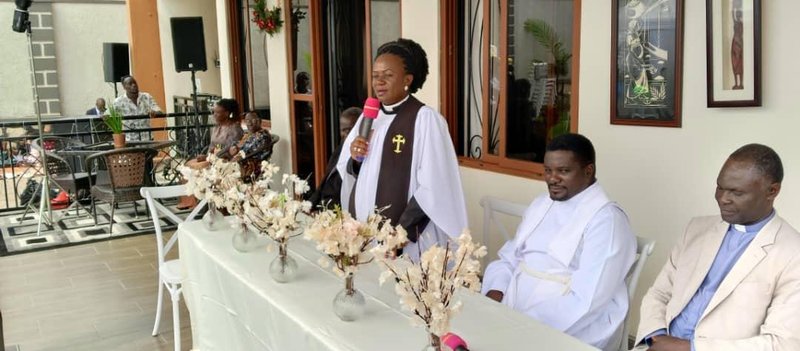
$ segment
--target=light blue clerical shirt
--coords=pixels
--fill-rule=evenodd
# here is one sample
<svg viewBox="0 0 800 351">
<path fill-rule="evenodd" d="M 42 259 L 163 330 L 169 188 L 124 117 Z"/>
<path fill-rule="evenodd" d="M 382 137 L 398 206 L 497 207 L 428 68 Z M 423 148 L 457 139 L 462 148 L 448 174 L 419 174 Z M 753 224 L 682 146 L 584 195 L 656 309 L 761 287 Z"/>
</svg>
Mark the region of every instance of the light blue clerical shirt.
<svg viewBox="0 0 800 351">
<path fill-rule="evenodd" d="M 670 323 L 670 335 L 675 337 L 692 341 L 692 350 L 694 350 L 693 340 L 696 326 L 722 281 L 727 275 L 756 235 L 775 215 L 774 209 L 771 214 L 762 220 L 752 225 L 730 225 L 717 254 L 706 276 L 698 289 L 682 312 Z M 654 332 L 653 335 L 663 334 L 667 331 Z"/>
</svg>

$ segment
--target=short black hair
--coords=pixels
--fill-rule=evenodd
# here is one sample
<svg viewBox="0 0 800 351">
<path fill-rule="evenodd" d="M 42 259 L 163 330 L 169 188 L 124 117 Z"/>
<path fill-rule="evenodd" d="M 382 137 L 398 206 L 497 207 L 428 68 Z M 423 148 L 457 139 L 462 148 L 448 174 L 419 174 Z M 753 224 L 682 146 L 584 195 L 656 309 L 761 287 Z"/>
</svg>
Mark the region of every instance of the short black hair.
<svg viewBox="0 0 800 351">
<path fill-rule="evenodd" d="M 241 115 L 243 119 L 247 117 L 249 115 L 254 115 L 255 117 L 256 118 L 260 120 L 262 119 L 260 115 L 259 115 L 257 111 L 245 111 L 247 112 L 243 112 Z"/>
<path fill-rule="evenodd" d="M 343 117 L 350 119 L 354 122 L 355 122 L 362 113 L 363 111 L 361 108 L 357 107 L 351 107 L 346 109 L 342 112 L 340 116 Z"/>
<path fill-rule="evenodd" d="M 239 104 L 235 99 L 231 99 L 223 98 L 216 103 L 227 111 L 232 114 L 232 120 L 241 120 L 241 116 L 239 110 Z"/>
<path fill-rule="evenodd" d="M 546 151 L 571 151 L 577 157 L 579 162 L 585 167 L 591 164 L 595 164 L 595 150 L 591 141 L 583 135 L 571 133 L 567 133 L 556 137 L 547 145 Z"/>
<path fill-rule="evenodd" d="M 775 183 L 781 183 L 783 179 L 784 173 L 781 159 L 777 153 L 771 148 L 762 144 L 752 143 L 741 147 L 732 153 L 729 157 L 730 160 L 751 162 L 762 174 L 768 177 Z"/>
<path fill-rule="evenodd" d="M 385 54 L 392 54 L 401 58 L 404 64 L 404 68 L 406 72 L 414 77 L 412 82 L 407 89 L 410 93 L 414 93 L 422 87 L 426 79 L 429 72 L 429 68 L 426 53 L 422 47 L 416 42 L 409 39 L 400 38 L 395 41 L 388 42 L 382 45 L 378 48 L 376 57 Z"/>
</svg>

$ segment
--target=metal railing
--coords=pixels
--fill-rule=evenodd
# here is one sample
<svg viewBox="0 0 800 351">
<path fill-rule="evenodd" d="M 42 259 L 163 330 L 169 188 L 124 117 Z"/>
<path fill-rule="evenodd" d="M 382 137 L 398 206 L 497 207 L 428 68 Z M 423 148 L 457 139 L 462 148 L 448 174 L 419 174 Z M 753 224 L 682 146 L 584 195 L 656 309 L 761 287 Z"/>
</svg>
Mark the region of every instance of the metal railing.
<svg viewBox="0 0 800 351">
<path fill-rule="evenodd" d="M 31 149 L 32 142 L 39 137 L 35 118 L 14 119 L 0 120 L 0 167 L 2 174 L 0 193 L 0 212 L 21 209 L 25 206 L 19 199 L 27 184 L 26 179 L 38 179 L 41 175 L 38 152 Z M 207 151 L 210 139 L 210 130 L 213 125 L 209 120 L 210 111 L 203 111 L 195 115 L 192 109 L 185 109 L 180 113 L 167 114 L 158 116 L 153 120 L 164 119 L 164 126 L 126 130 L 125 133 L 139 133 L 142 140 L 155 140 L 156 135 L 174 142 L 168 149 L 161 150 L 157 166 L 153 168 L 154 176 L 161 183 L 168 184 L 177 181 L 178 173 L 177 168 L 187 160 Z M 55 136 L 68 137 L 87 144 L 94 144 L 111 140 L 111 134 L 98 116 L 48 118 L 42 122 L 46 129 L 42 136 Z M 151 119 L 146 115 L 140 116 L 126 116 L 125 120 Z M 72 160 L 73 169 L 83 167 L 82 161 Z"/>
</svg>

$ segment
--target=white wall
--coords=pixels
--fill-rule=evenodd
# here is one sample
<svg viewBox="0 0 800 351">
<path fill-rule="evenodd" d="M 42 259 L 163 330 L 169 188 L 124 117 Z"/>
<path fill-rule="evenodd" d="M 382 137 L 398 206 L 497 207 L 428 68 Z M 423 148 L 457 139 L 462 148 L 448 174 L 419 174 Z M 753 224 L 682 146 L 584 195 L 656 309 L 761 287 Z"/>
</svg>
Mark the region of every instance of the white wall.
<svg viewBox="0 0 800 351">
<path fill-rule="evenodd" d="M 220 56 L 217 23 L 217 5 L 214 0 L 158 0 L 159 30 L 160 34 L 166 107 L 162 106 L 169 112 L 174 112 L 174 107 L 172 103 L 172 99 L 174 95 L 190 97 L 192 92 L 191 72 L 185 72 L 178 73 L 175 69 L 172 34 L 170 21 L 170 17 L 188 17 L 201 16 L 203 20 L 203 31 L 206 53 L 207 71 L 196 72 L 198 93 L 206 93 L 218 95 L 222 94 L 220 78 L 221 69 L 214 66 L 214 59 Z M 225 12 L 223 7 L 221 12 Z"/>
<path fill-rule="evenodd" d="M 266 39 L 268 62 L 268 75 L 270 91 L 271 127 L 271 133 L 276 134 L 281 138 L 274 150 L 272 160 L 285 172 L 290 172 L 292 168 L 291 144 L 292 140 L 289 103 L 289 87 L 291 83 L 288 78 L 287 43 L 285 34 L 288 27 L 284 22 L 284 26 L 280 32 Z M 283 3 L 279 0 L 269 0 L 266 5 L 270 7 Z"/>
<path fill-rule="evenodd" d="M 230 48 L 227 31 L 228 31 L 227 11 L 226 0 L 216 0 L 215 5 L 216 10 L 217 32 L 217 40 L 218 38 L 217 49 L 219 50 L 220 68 L 219 72 L 220 78 L 220 87 L 221 95 L 224 96 L 229 97 L 233 95 L 233 89 L 231 79 L 231 74 L 232 64 L 230 61 Z"/>
<path fill-rule="evenodd" d="M 53 21 L 54 25 L 60 90 L 62 115 L 84 115 L 87 110 L 93 107 L 97 98 L 104 97 L 109 105 L 114 99 L 114 86 L 104 81 L 103 60 L 103 43 L 108 42 L 128 43 L 128 19 L 125 3 L 113 4 L 53 3 Z M 120 84 L 117 90 L 122 91 Z"/>
<path fill-rule="evenodd" d="M 403 37 L 414 40 L 422 46 L 427 55 L 429 66 L 429 74 L 422 89 L 415 94 L 416 97 L 427 105 L 438 108 L 439 104 L 439 47 L 440 43 L 439 28 L 440 24 L 439 7 L 439 1 L 429 0 L 401 0 L 401 29 Z"/>
<path fill-rule="evenodd" d="M 0 64 L 0 107 L 0 119 L 30 116 L 35 115 L 34 106 L 28 44 L 26 35 L 12 31 L 12 15 L 16 7 L 13 2 L 0 2 L 0 27 L 0 49 L 3 53 L 2 65 Z"/>
</svg>

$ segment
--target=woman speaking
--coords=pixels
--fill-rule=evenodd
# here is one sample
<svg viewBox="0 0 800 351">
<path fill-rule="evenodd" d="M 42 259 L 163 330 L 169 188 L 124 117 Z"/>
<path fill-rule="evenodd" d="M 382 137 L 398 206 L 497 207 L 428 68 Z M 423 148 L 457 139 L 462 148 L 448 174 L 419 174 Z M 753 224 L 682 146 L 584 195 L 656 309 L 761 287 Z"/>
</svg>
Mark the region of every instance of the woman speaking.
<svg viewBox="0 0 800 351">
<path fill-rule="evenodd" d="M 427 55 L 418 43 L 407 39 L 399 39 L 380 46 L 372 69 L 372 87 L 380 105 L 380 111 L 372 123 L 372 131 L 368 138 L 359 135 L 359 129 L 364 120 L 363 114 L 348 136 L 337 165 L 338 173 L 343 175 L 341 200 L 342 206 L 360 220 L 365 220 L 377 208 L 388 207 L 381 213 L 390 219 L 393 225 L 401 225 L 407 230 L 410 241 L 403 251 L 415 262 L 428 247 L 436 244 L 443 245 L 451 238 L 456 238 L 468 226 L 465 206 L 456 156 L 445 120 L 440 114 L 411 95 L 422 87 L 428 73 Z"/>
</svg>

